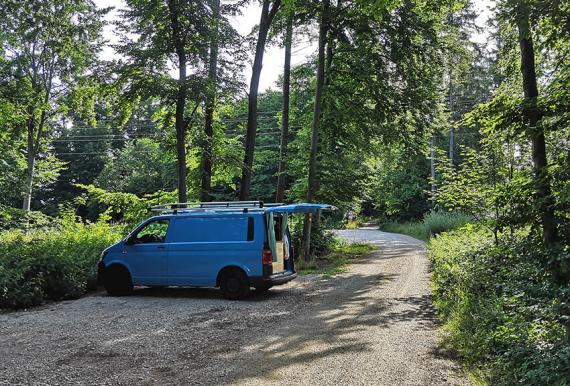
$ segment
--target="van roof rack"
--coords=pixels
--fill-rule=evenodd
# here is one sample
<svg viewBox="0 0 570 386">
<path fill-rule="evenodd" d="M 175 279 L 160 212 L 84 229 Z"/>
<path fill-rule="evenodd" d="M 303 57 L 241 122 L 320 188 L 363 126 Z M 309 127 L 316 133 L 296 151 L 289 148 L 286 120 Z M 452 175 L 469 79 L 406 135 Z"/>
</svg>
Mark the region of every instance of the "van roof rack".
<svg viewBox="0 0 570 386">
<path fill-rule="evenodd" d="M 222 201 L 220 202 L 198 202 L 176 203 L 170 203 L 155 205 L 150 207 L 151 212 L 166 213 L 170 212 L 176 214 L 179 212 L 194 212 L 217 211 L 242 211 L 246 212 L 252 210 L 262 210 L 264 208 L 284 205 L 280 203 L 271 203 L 267 204 L 262 201 Z"/>
</svg>

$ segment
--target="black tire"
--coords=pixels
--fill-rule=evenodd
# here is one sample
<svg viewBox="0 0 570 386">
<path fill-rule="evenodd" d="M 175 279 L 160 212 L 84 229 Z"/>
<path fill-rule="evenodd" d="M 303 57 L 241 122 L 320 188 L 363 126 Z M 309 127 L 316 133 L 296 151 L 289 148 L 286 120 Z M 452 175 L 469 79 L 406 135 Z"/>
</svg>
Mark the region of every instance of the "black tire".
<svg viewBox="0 0 570 386">
<path fill-rule="evenodd" d="M 226 299 L 231 300 L 239 300 L 244 299 L 248 295 L 250 287 L 249 281 L 246 275 L 242 270 L 238 269 L 232 269 L 234 270 L 229 270 L 222 275 L 220 282 L 220 286 L 223 295 Z"/>
<path fill-rule="evenodd" d="M 133 291 L 133 286 L 131 276 L 127 269 L 123 267 L 119 266 L 111 266 L 105 270 L 104 279 L 104 286 L 108 294 L 112 296 L 123 296 L 130 295 Z"/>
<path fill-rule="evenodd" d="M 269 291 L 272 286 L 271 284 L 267 284 L 265 285 L 261 285 L 254 287 L 257 292 L 264 293 Z"/>
</svg>

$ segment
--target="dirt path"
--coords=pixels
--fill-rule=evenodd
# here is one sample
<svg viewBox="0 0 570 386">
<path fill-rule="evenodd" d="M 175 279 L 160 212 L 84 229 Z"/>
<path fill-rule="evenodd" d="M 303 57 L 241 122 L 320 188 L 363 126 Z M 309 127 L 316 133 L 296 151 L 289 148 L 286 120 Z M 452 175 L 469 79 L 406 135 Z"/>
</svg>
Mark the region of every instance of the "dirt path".
<svg viewBox="0 0 570 386">
<path fill-rule="evenodd" d="M 378 245 L 380 250 L 355 264 L 349 271 L 332 280 L 313 280 L 306 278 L 242 302 L 225 302 L 217 290 L 193 289 L 137 290 L 134 297 L 114 298 L 99 294 L 78 300 L 59 303 L 33 310 L 0 315 L 0 384 L 212 384 L 417 385 L 467 384 L 457 364 L 438 349 L 438 333 L 428 289 L 428 264 L 422 243 L 410 237 L 386 233 L 371 229 L 338 232 L 342 237 L 355 241 L 365 241 Z"/>
</svg>

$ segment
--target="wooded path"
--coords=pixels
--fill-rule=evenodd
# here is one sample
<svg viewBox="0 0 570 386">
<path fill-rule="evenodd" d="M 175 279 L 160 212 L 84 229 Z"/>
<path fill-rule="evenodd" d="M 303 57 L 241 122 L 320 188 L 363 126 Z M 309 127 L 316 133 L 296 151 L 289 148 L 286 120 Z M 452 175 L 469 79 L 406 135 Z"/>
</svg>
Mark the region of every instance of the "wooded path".
<svg viewBox="0 0 570 386">
<path fill-rule="evenodd" d="M 305 277 L 265 294 L 255 294 L 245 302 L 228 302 L 214 289 L 136 289 L 134 297 L 112 298 L 101 292 L 82 299 L 56 303 L 29 311 L 0 314 L 0 384 L 214 384 L 363 385 L 426 385 L 469 384 L 453 356 L 439 348 L 439 332 L 430 298 L 428 282 L 429 274 L 424 244 L 410 237 L 386 233 L 373 229 L 339 231 L 340 236 L 349 240 L 370 242 L 378 246 L 379 250 L 353 264 L 349 271 L 329 280 Z"/>
</svg>

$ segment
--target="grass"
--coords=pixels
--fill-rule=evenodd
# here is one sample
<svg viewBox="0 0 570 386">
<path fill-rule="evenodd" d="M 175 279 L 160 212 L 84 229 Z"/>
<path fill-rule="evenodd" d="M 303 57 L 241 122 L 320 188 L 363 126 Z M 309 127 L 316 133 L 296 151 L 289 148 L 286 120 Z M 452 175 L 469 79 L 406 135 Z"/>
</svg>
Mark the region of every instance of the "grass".
<svg viewBox="0 0 570 386">
<path fill-rule="evenodd" d="M 460 228 L 469 223 L 473 222 L 473 218 L 465 214 L 456 212 L 433 211 L 426 214 L 423 220 L 419 222 L 414 222 L 400 223 L 392 221 L 384 223 L 381 227 L 381 230 L 394 233 L 404 234 L 429 243 L 430 238 L 441 233 Z"/>
<path fill-rule="evenodd" d="M 323 275 L 324 278 L 329 278 L 334 276 L 347 270 L 349 266 L 354 260 L 375 250 L 376 248 L 370 244 L 356 243 L 351 244 L 336 240 L 333 244 L 329 253 L 323 256 L 314 258 L 309 262 L 297 261 L 296 268 L 299 275 L 318 274 Z"/>
</svg>

